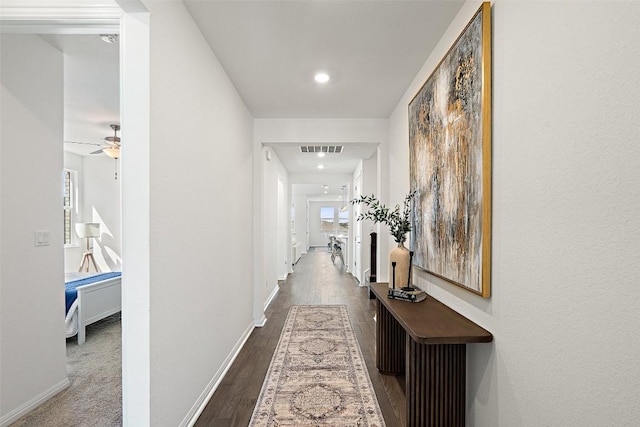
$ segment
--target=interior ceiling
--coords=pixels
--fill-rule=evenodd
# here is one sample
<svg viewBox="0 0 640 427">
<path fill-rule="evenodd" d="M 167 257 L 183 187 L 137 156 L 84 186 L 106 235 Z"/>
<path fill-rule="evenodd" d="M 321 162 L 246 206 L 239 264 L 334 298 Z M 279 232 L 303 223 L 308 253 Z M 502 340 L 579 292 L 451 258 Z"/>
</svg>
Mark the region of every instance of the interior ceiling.
<svg viewBox="0 0 640 427">
<path fill-rule="evenodd" d="M 407 0 L 316 1 L 310 0 L 288 1 L 224 1 L 184 0 L 185 5 L 254 116 L 258 118 L 387 118 L 462 5 L 463 1 Z M 331 74 L 331 82 L 319 86 L 313 79 L 314 73 L 321 70 Z"/>
<path fill-rule="evenodd" d="M 464 2 L 453 0 L 388 0 L 321 1 L 307 0 L 285 1 L 248 1 L 184 0 L 185 5 L 255 118 L 387 118 Z M 105 43 L 96 35 L 48 35 L 43 37 L 65 53 L 65 140 L 98 144 L 111 133 L 109 124 L 119 124 L 119 82 L 118 45 Z M 344 140 L 345 152 L 323 158 L 325 174 L 352 172 L 360 159 L 369 157 L 377 146 L 363 147 Z M 293 173 L 319 173 L 314 155 L 299 153 L 297 147 L 310 141 L 300 141 L 295 147 L 289 144 L 270 144 L 287 169 Z M 65 143 L 65 149 L 85 155 L 99 147 Z M 328 72 L 332 78 L 327 84 L 319 85 L 312 78 L 319 69 Z"/>
<path fill-rule="evenodd" d="M 312 172 L 320 172 L 327 175 L 334 174 L 349 174 L 353 172 L 361 159 L 368 159 L 377 151 L 378 144 L 356 144 L 344 143 L 342 153 L 326 153 L 324 157 L 320 157 L 315 153 L 300 153 L 300 144 L 280 143 L 282 144 L 264 144 L 276 152 L 281 161 L 291 174 L 302 174 Z M 323 169 L 319 169 L 318 165 L 322 165 Z"/>
<path fill-rule="evenodd" d="M 65 150 L 81 155 L 87 155 L 106 145 L 104 138 L 113 135 L 110 124 L 120 124 L 119 103 L 119 43 L 106 43 L 97 35 L 72 35 L 50 34 L 40 36 L 64 54 L 64 132 Z"/>
<path fill-rule="evenodd" d="M 316 1 L 310 0 L 288 1 L 224 1 L 184 0 L 185 5 L 255 118 L 388 118 L 417 73 L 462 5 L 463 1 L 406 0 Z M 328 154 L 321 160 L 313 154 L 300 154 L 298 147 L 308 142 L 299 140 L 299 144 L 270 144 L 286 168 L 293 174 L 318 173 L 317 164 L 324 164 L 325 168 L 320 172 L 328 177 L 317 184 L 296 188 L 317 193 L 321 183 L 328 182 L 331 174 L 352 173 L 361 159 L 370 157 L 378 147 L 354 144 L 344 141 L 345 149 L 342 154 Z M 327 72 L 332 78 L 328 83 L 319 86 L 312 77 L 319 71 Z M 330 197 L 340 195 L 340 185 L 330 185 Z"/>
<path fill-rule="evenodd" d="M 349 200 L 348 186 L 346 192 L 341 187 L 347 184 L 331 178 L 327 178 L 324 182 L 327 184 L 292 184 L 292 194 L 303 194 L 307 196 L 309 200 L 322 200 L 339 202 L 343 201 L 343 195 L 346 200 Z M 326 185 L 326 189 L 322 186 Z"/>
</svg>

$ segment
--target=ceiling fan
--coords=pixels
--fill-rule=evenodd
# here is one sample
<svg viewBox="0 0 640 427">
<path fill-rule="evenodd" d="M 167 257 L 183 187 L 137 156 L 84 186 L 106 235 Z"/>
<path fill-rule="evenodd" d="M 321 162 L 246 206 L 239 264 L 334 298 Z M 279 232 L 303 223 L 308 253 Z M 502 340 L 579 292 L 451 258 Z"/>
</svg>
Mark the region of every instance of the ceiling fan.
<svg viewBox="0 0 640 427">
<path fill-rule="evenodd" d="M 96 154 L 103 153 L 114 159 L 119 159 L 120 155 L 120 139 L 117 135 L 117 133 L 120 129 L 120 125 L 112 124 L 109 126 L 114 130 L 114 135 L 105 137 L 104 140 L 108 142 L 105 144 L 88 142 L 68 141 L 66 140 L 63 142 L 71 144 L 91 145 L 101 147 L 100 149 L 92 152 L 89 154 Z"/>
<path fill-rule="evenodd" d="M 117 181 L 117 177 L 118 169 L 117 162 L 120 157 L 120 145 L 121 147 L 120 139 L 117 135 L 117 133 L 120 129 L 120 125 L 113 124 L 109 125 L 114 132 L 114 135 L 105 137 L 104 139 L 107 143 L 107 145 L 87 142 L 63 141 L 66 143 L 89 145 L 101 146 L 100 149 L 92 152 L 89 154 L 96 154 L 103 153 L 115 160 L 115 178 Z"/>
<path fill-rule="evenodd" d="M 120 156 L 120 139 L 117 135 L 117 133 L 120 129 L 120 125 L 112 124 L 110 126 L 114 132 L 114 136 L 108 136 L 104 138 L 108 144 L 100 149 L 90 153 L 91 154 L 96 154 L 103 153 L 114 159 L 118 159 Z"/>
</svg>

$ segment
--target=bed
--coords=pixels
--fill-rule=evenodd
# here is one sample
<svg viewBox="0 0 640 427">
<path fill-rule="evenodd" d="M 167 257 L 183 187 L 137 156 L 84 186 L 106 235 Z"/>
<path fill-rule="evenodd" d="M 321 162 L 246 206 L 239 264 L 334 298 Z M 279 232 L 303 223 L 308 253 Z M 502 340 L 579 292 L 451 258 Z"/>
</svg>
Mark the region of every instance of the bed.
<svg viewBox="0 0 640 427">
<path fill-rule="evenodd" d="M 78 346 L 85 342 L 86 326 L 121 311 L 121 272 L 110 272 L 108 273 L 65 273 L 66 337 L 69 338 L 77 335 Z"/>
</svg>

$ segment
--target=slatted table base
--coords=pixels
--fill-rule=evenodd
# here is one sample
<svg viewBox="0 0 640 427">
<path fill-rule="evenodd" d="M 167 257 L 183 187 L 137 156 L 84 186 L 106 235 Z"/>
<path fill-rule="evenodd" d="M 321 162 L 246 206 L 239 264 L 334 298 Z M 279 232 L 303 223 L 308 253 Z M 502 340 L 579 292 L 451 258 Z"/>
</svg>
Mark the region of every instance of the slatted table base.
<svg viewBox="0 0 640 427">
<path fill-rule="evenodd" d="M 405 341 L 408 336 L 403 328 L 386 308 L 381 304 L 377 304 L 377 310 L 376 325 L 377 329 L 376 338 L 376 366 L 380 373 L 387 374 L 400 375 L 405 373 Z"/>
<path fill-rule="evenodd" d="M 406 370 L 407 426 L 465 426 L 466 365 L 466 344 L 450 344 L 428 345 L 416 343 L 411 337 L 407 336 L 406 342 L 407 362 Z"/>
<path fill-rule="evenodd" d="M 487 343 L 493 340 L 492 334 L 430 296 L 420 303 L 412 303 L 388 298 L 388 283 L 371 283 L 370 286 L 378 300 L 377 307 L 376 366 L 381 373 L 392 374 L 405 374 L 407 427 L 441 426 L 446 427 L 464 426 L 466 413 L 466 343 Z"/>
</svg>

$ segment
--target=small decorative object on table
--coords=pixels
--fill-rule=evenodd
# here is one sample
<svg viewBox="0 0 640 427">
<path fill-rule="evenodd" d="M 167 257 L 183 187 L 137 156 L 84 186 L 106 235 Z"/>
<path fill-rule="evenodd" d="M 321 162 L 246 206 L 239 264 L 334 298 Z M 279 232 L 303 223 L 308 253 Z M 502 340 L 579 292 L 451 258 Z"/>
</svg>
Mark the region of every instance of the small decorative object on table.
<svg viewBox="0 0 640 427">
<path fill-rule="evenodd" d="M 396 264 L 398 264 L 394 261 L 391 262 L 392 268 L 392 288 L 395 289 L 396 285 L 395 287 L 396 268 Z"/>
<path fill-rule="evenodd" d="M 406 291 L 403 289 L 388 289 L 388 298 L 395 299 L 412 302 L 420 302 L 426 299 L 427 293 L 417 288 L 413 287 L 411 291 Z"/>
<path fill-rule="evenodd" d="M 369 219 L 376 223 L 382 223 L 388 226 L 390 233 L 398 245 L 390 251 L 390 264 L 396 263 L 395 273 L 394 276 L 401 287 L 404 284 L 410 285 L 409 279 L 411 266 L 411 262 L 409 250 L 403 245 L 406 240 L 406 234 L 411 231 L 411 223 L 410 218 L 412 201 L 415 195 L 415 191 L 410 193 L 405 198 L 403 204 L 402 213 L 398 204 L 393 210 L 380 203 L 378 199 L 373 195 L 360 197 L 351 201 L 352 204 L 363 204 L 368 207 L 368 211 L 359 215 L 356 220 Z"/>
<path fill-rule="evenodd" d="M 411 268 L 414 252 L 410 250 L 409 255 L 409 264 L 410 268 L 409 268 L 407 281 L 406 286 L 401 288 L 403 291 L 407 291 L 409 292 L 414 290 L 414 289 L 411 284 Z"/>
<path fill-rule="evenodd" d="M 397 289 L 395 284 L 396 276 L 396 262 L 392 261 L 391 263 L 393 271 L 392 274 L 392 288 L 388 290 L 388 298 L 402 300 L 412 302 L 420 302 L 426 299 L 427 294 L 423 291 L 410 285 L 411 270 L 409 273 L 408 280 L 407 284 L 408 286 Z M 413 256 L 413 251 L 410 251 L 410 260 L 409 265 L 411 265 L 411 260 Z"/>
</svg>

